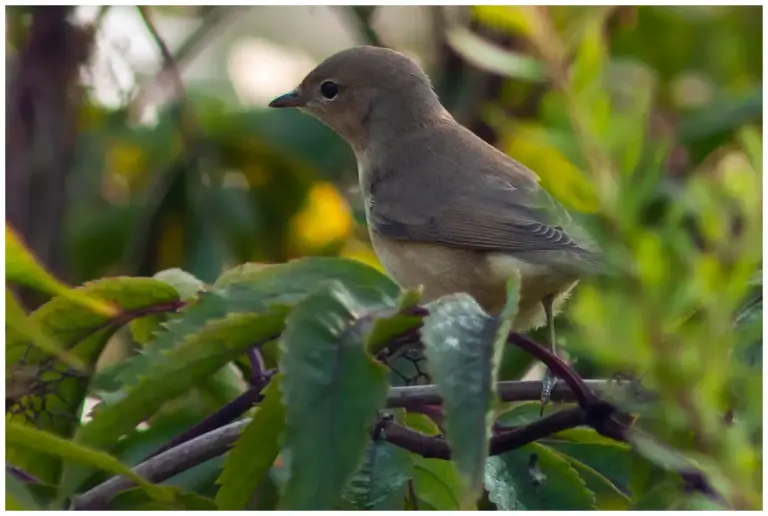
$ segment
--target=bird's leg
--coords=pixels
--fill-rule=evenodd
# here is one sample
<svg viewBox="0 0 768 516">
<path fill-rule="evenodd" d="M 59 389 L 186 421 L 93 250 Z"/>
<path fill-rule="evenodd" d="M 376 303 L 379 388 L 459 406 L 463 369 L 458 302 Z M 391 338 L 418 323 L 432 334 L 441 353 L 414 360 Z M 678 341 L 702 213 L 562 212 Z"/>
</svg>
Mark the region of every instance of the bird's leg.
<svg viewBox="0 0 768 516">
<path fill-rule="evenodd" d="M 556 343 L 553 310 L 554 295 L 547 295 L 541 301 L 546 317 L 546 321 L 549 331 L 549 342 L 551 351 L 556 355 Z M 541 402 L 541 414 L 543 415 L 544 408 L 550 399 L 551 393 L 557 381 L 557 377 L 552 374 L 551 370 L 547 367 L 542 383 Z"/>
</svg>

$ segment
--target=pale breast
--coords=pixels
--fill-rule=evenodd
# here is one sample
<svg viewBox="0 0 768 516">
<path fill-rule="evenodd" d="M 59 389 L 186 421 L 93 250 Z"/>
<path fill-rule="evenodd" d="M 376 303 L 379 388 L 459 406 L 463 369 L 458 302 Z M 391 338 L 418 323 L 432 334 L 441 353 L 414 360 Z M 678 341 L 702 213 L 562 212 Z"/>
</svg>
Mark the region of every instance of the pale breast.
<svg viewBox="0 0 768 516">
<path fill-rule="evenodd" d="M 506 303 L 506 281 L 515 269 L 519 270 L 522 278 L 521 295 L 518 316 L 515 322 L 515 329 L 521 332 L 544 324 L 546 318 L 540 301 L 548 294 L 557 294 L 554 306 L 555 313 L 559 310 L 569 291 L 576 284 L 576 278 L 568 275 L 559 274 L 545 266 L 534 265 L 505 255 L 417 243 L 388 240 L 371 231 L 371 238 L 374 249 L 380 261 L 391 277 L 400 285 L 406 287 L 424 286 L 424 301 L 428 302 L 443 296 L 460 292 L 469 293 L 487 312 L 497 315 Z"/>
</svg>

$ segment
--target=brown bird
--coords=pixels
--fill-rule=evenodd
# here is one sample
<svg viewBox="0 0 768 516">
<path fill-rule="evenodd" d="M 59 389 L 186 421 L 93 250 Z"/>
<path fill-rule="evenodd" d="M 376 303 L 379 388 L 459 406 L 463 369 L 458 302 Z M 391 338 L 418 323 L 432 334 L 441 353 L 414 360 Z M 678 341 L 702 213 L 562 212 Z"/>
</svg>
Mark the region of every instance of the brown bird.
<svg viewBox="0 0 768 516">
<path fill-rule="evenodd" d="M 520 333 L 548 323 L 551 348 L 556 347 L 553 318 L 581 276 L 601 271 L 600 250 L 584 231 L 574 222 L 566 210 L 540 186 L 538 175 L 461 126 L 441 104 L 427 75 L 414 61 L 396 51 L 366 45 L 338 52 L 311 71 L 296 89 L 270 102 L 270 107 L 296 107 L 318 118 L 347 141 L 356 155 L 372 247 L 386 270 L 401 286 L 423 286 L 426 301 L 461 291 L 472 295 L 490 314 L 498 314 L 506 301 L 505 283 L 515 269 L 521 273 L 519 312 L 512 326 Z M 548 371 L 543 402 L 554 382 Z"/>
</svg>

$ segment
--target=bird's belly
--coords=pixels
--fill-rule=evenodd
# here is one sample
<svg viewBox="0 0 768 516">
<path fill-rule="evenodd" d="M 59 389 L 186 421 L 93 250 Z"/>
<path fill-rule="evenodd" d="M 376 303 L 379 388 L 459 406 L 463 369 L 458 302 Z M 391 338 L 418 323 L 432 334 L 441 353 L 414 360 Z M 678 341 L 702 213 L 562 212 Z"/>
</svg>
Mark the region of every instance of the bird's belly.
<svg viewBox="0 0 768 516">
<path fill-rule="evenodd" d="M 515 269 L 520 271 L 522 284 L 518 315 L 514 324 L 515 329 L 520 332 L 545 324 L 545 315 L 540 301 L 549 294 L 555 294 L 554 312 L 558 312 L 568 293 L 576 282 L 576 278 L 553 271 L 545 266 L 537 266 L 504 255 L 425 244 L 387 240 L 372 233 L 371 237 L 374 250 L 383 266 L 392 278 L 403 287 L 424 286 L 424 301 L 428 302 L 446 295 L 462 292 L 471 295 L 485 310 L 494 315 L 500 312 L 506 301 L 506 282 Z"/>
</svg>

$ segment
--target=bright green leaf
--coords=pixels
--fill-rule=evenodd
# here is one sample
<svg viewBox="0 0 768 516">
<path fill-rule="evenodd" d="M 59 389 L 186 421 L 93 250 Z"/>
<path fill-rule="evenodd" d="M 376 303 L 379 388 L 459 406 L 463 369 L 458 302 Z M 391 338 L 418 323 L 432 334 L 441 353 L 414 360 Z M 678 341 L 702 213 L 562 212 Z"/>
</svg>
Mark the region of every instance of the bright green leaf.
<svg viewBox="0 0 768 516">
<path fill-rule="evenodd" d="M 79 290 L 74 290 L 59 281 L 47 272 L 36 260 L 13 229 L 6 222 L 6 280 L 25 285 L 43 291 L 47 293 L 64 297 L 104 316 L 115 316 L 118 312 L 117 308 L 105 301 Z"/>
<path fill-rule="evenodd" d="M 178 268 L 174 268 L 158 272 L 153 277 L 158 280 L 166 283 L 174 287 L 182 300 L 188 300 L 197 297 L 198 293 L 206 289 L 206 284 L 188 272 Z"/>
<path fill-rule="evenodd" d="M 69 365 L 81 371 L 85 369 L 86 367 L 83 361 L 71 355 L 57 342 L 50 336 L 43 331 L 41 327 L 30 319 L 18 303 L 14 295 L 6 288 L 6 327 L 11 331 L 15 331 L 20 336 L 37 347 L 43 352 L 56 357 L 60 359 Z"/>
<path fill-rule="evenodd" d="M 447 31 L 446 38 L 448 44 L 468 62 L 479 68 L 492 73 L 512 78 L 538 82 L 548 79 L 544 65 L 540 60 L 524 54 L 501 48 L 482 38 L 464 27 L 457 27 Z"/>
<path fill-rule="evenodd" d="M 26 448 L 47 454 L 51 454 L 115 474 L 126 476 L 144 488 L 145 492 L 153 498 L 161 501 L 169 498 L 164 487 L 152 485 L 120 462 L 114 457 L 108 454 L 33 428 L 29 426 L 9 421 L 6 425 L 6 446 Z M 62 500 L 67 498 L 72 493 L 64 491 L 59 493 Z"/>
</svg>

